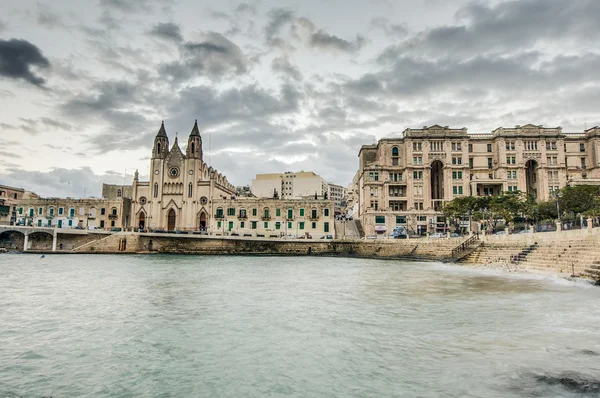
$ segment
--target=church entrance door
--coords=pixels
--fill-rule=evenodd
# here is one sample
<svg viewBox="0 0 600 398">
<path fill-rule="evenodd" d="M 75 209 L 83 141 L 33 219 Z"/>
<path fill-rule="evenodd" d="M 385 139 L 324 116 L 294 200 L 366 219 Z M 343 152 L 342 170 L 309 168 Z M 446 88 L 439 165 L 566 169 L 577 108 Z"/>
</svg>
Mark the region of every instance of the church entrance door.
<svg viewBox="0 0 600 398">
<path fill-rule="evenodd" d="M 168 219 L 167 228 L 170 232 L 171 231 L 175 230 L 176 220 L 176 214 L 174 209 L 170 209 L 168 213 Z"/>
<path fill-rule="evenodd" d="M 203 211 L 202 211 L 199 216 L 199 224 L 198 226 L 200 231 L 206 231 L 206 227 L 207 219 L 206 213 Z"/>
<path fill-rule="evenodd" d="M 139 216 L 139 220 L 138 225 L 140 230 L 144 230 L 145 228 L 145 213 L 143 212 L 141 212 Z"/>
</svg>

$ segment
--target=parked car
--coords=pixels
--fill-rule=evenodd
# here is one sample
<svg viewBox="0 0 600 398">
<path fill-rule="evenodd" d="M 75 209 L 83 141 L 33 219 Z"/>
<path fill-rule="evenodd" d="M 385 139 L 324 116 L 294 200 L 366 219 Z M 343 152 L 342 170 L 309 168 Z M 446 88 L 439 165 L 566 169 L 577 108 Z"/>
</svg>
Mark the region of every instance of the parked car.
<svg viewBox="0 0 600 398">
<path fill-rule="evenodd" d="M 451 238 L 457 238 L 461 237 L 461 235 L 455 232 L 452 232 L 450 235 Z"/>
<path fill-rule="evenodd" d="M 502 230 L 501 231 L 497 231 L 494 235 L 506 235 L 506 231 Z"/>
<path fill-rule="evenodd" d="M 520 231 L 519 230 L 518 234 L 528 234 L 532 232 L 528 229 L 525 229 Z"/>
<path fill-rule="evenodd" d="M 296 239 L 296 236 L 292 234 L 289 234 L 282 236 L 282 239 Z"/>
<path fill-rule="evenodd" d="M 444 233 L 432 233 L 434 234 L 430 234 L 429 237 L 431 239 L 438 239 L 446 237 Z"/>
<path fill-rule="evenodd" d="M 331 235 L 324 235 L 319 238 L 321 239 L 333 239 L 333 236 Z"/>
</svg>

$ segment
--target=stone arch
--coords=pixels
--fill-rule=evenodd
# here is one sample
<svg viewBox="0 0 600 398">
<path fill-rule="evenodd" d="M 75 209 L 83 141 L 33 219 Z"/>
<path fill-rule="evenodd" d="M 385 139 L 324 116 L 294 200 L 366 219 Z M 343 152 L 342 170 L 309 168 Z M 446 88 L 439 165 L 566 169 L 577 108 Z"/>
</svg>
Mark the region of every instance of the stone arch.
<svg viewBox="0 0 600 398">
<path fill-rule="evenodd" d="M 137 225 L 140 231 L 141 230 L 145 230 L 146 228 L 146 214 L 144 210 L 141 210 L 138 215 L 138 221 Z"/>
<path fill-rule="evenodd" d="M 4 248 L 10 251 L 23 251 L 24 247 L 24 243 L 26 234 L 24 232 L 16 230 L 6 230 L 1 232 L 0 233 L 0 248 Z"/>
<path fill-rule="evenodd" d="M 52 250 L 53 234 L 49 232 L 45 231 L 36 231 L 28 234 L 28 245 L 29 247 L 24 250 L 45 250 L 49 251 Z"/>
</svg>

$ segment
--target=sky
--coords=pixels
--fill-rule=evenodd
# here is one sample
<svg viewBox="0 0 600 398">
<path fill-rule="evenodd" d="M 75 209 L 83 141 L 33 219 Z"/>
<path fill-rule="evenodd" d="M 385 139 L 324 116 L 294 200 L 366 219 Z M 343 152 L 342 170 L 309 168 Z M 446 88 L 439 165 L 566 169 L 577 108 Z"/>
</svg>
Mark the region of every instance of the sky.
<svg viewBox="0 0 600 398">
<path fill-rule="evenodd" d="M 154 136 L 163 120 L 172 145 L 177 133 L 183 151 L 196 118 L 203 138 L 205 160 L 236 185 L 248 185 L 257 173 L 312 170 L 335 184 L 348 185 L 357 170 L 359 148 L 385 137 L 400 137 L 402 130 L 437 124 L 458 128 L 467 127 L 470 133 L 487 133 L 494 129 L 530 123 L 551 127 L 562 126 L 564 132 L 581 132 L 600 123 L 600 0 L 573 0 L 468 1 L 458 0 L 345 0 L 259 1 L 255 2 L 184 0 L 3 0 L 0 23 L 0 184 L 22 187 L 45 196 L 100 196 L 101 183 L 130 183 L 136 168 L 147 179 Z"/>
</svg>

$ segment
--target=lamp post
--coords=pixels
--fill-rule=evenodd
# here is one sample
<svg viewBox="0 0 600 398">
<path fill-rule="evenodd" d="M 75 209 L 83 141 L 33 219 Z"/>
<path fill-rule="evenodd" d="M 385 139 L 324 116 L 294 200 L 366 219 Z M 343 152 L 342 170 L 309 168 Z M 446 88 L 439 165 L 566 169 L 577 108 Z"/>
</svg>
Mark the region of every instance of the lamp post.
<svg viewBox="0 0 600 398">
<path fill-rule="evenodd" d="M 561 221 L 559 204 L 559 200 L 562 196 L 562 192 L 557 190 L 554 190 L 553 193 L 554 199 L 555 197 L 557 212 L 557 217 L 559 222 Z"/>
</svg>

